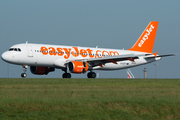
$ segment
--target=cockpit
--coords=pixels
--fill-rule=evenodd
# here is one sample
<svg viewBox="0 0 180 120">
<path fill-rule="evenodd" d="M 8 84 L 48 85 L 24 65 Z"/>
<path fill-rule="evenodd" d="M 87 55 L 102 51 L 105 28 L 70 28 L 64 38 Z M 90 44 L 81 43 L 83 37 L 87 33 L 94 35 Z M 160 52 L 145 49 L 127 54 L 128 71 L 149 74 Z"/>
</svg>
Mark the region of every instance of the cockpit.
<svg viewBox="0 0 180 120">
<path fill-rule="evenodd" d="M 21 49 L 19 48 L 10 48 L 9 51 L 17 51 L 21 52 Z"/>
</svg>

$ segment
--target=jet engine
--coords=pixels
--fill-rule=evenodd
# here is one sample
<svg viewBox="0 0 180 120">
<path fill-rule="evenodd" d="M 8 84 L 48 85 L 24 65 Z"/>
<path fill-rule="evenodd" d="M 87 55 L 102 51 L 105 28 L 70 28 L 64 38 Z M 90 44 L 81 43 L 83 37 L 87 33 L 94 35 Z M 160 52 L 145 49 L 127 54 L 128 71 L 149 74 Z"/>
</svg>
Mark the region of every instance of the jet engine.
<svg viewBox="0 0 180 120">
<path fill-rule="evenodd" d="M 30 66 L 30 70 L 33 74 L 40 75 L 44 75 L 45 74 L 46 75 L 50 72 L 55 71 L 55 68 L 49 67 L 40 67 L 34 66 Z"/>
<path fill-rule="evenodd" d="M 82 73 L 86 73 L 86 72 L 88 69 L 88 63 L 87 62 L 77 61 L 72 61 L 68 63 L 68 68 L 71 73 L 77 73 L 78 74 Z"/>
</svg>

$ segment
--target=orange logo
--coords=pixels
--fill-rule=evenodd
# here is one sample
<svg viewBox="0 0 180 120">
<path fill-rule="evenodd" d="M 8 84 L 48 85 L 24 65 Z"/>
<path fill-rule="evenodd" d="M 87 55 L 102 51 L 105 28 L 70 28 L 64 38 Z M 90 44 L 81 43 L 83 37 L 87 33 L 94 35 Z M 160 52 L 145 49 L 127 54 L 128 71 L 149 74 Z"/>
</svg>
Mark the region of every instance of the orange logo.
<svg viewBox="0 0 180 120">
<path fill-rule="evenodd" d="M 153 24 L 152 23 L 149 29 L 146 29 L 146 33 L 144 35 L 142 39 L 138 45 L 140 48 L 147 39 L 148 41 L 148 37 L 154 28 Z"/>
<path fill-rule="evenodd" d="M 98 58 L 105 57 L 105 55 L 111 56 L 112 55 L 118 55 L 120 54 L 116 51 L 110 51 L 102 50 L 104 51 L 98 50 L 97 49 L 94 53 L 93 50 L 89 48 L 85 49 L 80 49 L 80 51 L 78 47 L 66 48 L 62 48 L 56 47 L 58 48 L 50 47 L 48 48 L 43 46 L 42 48 L 41 46 L 41 52 L 43 55 L 60 56 L 64 56 L 65 59 L 68 59 L 71 55 L 75 57 L 81 56 L 85 58 L 87 57 L 94 58 Z"/>
</svg>

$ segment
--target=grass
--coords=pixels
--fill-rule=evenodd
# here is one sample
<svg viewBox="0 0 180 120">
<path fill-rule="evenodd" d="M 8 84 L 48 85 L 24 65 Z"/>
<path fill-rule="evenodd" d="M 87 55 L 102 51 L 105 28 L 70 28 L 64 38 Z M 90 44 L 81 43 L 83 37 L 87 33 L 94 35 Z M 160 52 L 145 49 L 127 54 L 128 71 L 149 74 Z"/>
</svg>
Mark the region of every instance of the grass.
<svg viewBox="0 0 180 120">
<path fill-rule="evenodd" d="M 121 119 L 122 120 L 149 120 L 156 120 L 180 119 L 180 79 L 32 79 L 28 79 L 0 79 L 0 119 L 12 119 L 25 120 L 23 119 L 32 120 L 46 119 L 59 120 L 80 119 L 87 120 L 91 119 L 98 120 L 96 119 L 111 120 L 109 119 L 117 120 Z"/>
</svg>

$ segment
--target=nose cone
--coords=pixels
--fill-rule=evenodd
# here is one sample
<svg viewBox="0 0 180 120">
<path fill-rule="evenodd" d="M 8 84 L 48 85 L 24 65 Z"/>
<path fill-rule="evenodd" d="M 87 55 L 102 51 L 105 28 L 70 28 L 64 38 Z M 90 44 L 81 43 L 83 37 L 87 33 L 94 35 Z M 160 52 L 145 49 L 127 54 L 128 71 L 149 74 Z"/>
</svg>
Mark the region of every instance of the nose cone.
<svg viewBox="0 0 180 120">
<path fill-rule="evenodd" d="M 8 52 L 4 52 L 1 57 L 2 60 L 6 62 L 9 62 L 10 60 L 10 54 Z"/>
</svg>

